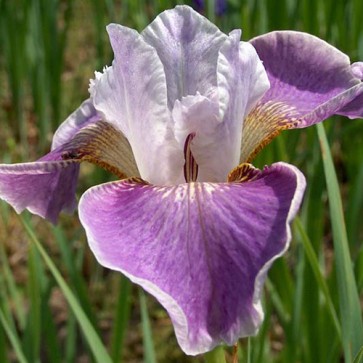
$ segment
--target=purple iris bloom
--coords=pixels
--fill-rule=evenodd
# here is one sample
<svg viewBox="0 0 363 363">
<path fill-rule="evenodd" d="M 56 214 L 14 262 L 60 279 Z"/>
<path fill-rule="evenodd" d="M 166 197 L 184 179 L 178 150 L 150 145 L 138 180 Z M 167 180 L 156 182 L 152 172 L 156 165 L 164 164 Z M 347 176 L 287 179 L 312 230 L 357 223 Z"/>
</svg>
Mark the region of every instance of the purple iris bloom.
<svg viewBox="0 0 363 363">
<path fill-rule="evenodd" d="M 279 162 L 260 170 L 249 164 L 259 150 L 282 130 L 308 127 L 334 114 L 346 115 L 351 118 L 363 117 L 363 63 L 351 64 L 347 56 L 325 42 L 309 34 L 290 31 L 271 32 L 246 42 L 240 42 L 241 30 L 234 30 L 228 36 L 188 6 L 178 6 L 161 14 L 140 34 L 134 30 L 113 23 L 107 27 L 115 58 L 113 64 L 95 77 L 90 86 L 90 97 L 58 129 L 53 140 L 52 151 L 37 162 L 0 166 L 0 197 L 12 205 L 19 214 L 25 208 L 55 223 L 60 210 L 70 210 L 75 207 L 75 191 L 80 161 L 90 161 L 114 173 L 122 180 L 90 188 L 82 197 L 79 204 L 79 217 L 86 231 L 89 244 L 99 262 L 104 266 L 121 272 L 156 297 L 169 313 L 180 346 L 188 355 L 203 353 L 224 342 L 231 345 L 240 337 L 256 334 L 262 321 L 261 293 L 266 274 L 273 261 L 285 252 L 291 239 L 290 223 L 298 211 L 305 187 L 305 177 L 295 166 Z"/>
</svg>

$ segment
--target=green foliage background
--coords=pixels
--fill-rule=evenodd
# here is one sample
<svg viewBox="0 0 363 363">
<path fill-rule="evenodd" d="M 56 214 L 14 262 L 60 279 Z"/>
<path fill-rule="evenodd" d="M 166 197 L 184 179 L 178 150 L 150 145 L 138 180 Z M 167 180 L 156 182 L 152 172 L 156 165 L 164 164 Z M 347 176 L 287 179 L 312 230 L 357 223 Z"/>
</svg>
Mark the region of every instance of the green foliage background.
<svg viewBox="0 0 363 363">
<path fill-rule="evenodd" d="M 258 167 L 281 160 L 297 165 L 307 177 L 308 187 L 299 218 L 293 223 L 293 241 L 288 253 L 273 265 L 266 284 L 264 303 L 266 317 L 258 337 L 239 341 L 239 362 L 319 363 L 352 362 L 363 342 L 361 312 L 358 296 L 363 293 L 363 121 L 335 117 L 318 128 L 284 132 L 261 153 L 255 163 Z M 59 225 L 55 227 L 37 217 L 24 213 L 20 219 L 6 203 L 0 202 L 0 362 L 58 363 L 63 362 L 203 362 L 203 357 L 185 357 L 178 347 L 167 314 L 152 297 L 147 296 L 121 276 L 98 266 L 87 247 L 83 230 L 75 216 L 62 216 Z M 53 131 L 87 96 L 88 83 L 94 72 L 113 60 L 105 29 L 107 23 L 116 22 L 141 30 L 160 12 L 177 4 L 192 4 L 192 1 L 137 0 L 0 0 L 0 159 L 5 163 L 35 160 L 48 151 Z M 242 27 L 244 40 L 271 30 L 290 29 L 310 32 L 329 42 L 350 56 L 352 61 L 363 60 L 363 0 L 229 0 L 226 14 L 219 16 L 214 15 L 214 1 L 207 1 L 205 14 L 226 32 Z M 92 185 L 108 180 L 111 176 L 86 164 L 82 169 L 79 194 Z M 227 348 L 227 359 L 231 357 L 231 349 Z"/>
</svg>

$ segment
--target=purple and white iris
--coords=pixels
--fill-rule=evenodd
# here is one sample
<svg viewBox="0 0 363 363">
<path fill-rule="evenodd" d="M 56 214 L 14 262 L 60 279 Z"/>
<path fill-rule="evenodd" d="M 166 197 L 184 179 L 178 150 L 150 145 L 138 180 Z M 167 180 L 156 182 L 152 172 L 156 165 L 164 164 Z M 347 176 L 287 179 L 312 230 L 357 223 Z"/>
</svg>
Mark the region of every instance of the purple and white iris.
<svg viewBox="0 0 363 363">
<path fill-rule="evenodd" d="M 188 6 L 178 6 L 161 14 L 140 34 L 134 30 L 113 23 L 107 27 L 115 58 L 112 66 L 97 74 L 90 86 L 90 97 L 59 128 L 54 137 L 51 152 L 36 162 L 0 166 L 0 197 L 12 205 L 19 214 L 25 208 L 55 223 L 61 210 L 72 210 L 75 206 L 75 191 L 80 161 L 90 161 L 114 173 L 122 180 L 90 188 L 82 197 L 79 204 L 79 217 L 86 231 L 89 244 L 99 262 L 106 267 L 121 272 L 156 297 L 169 313 L 180 346 L 188 355 L 203 353 L 224 342 L 231 345 L 240 337 L 256 334 L 262 321 L 261 294 L 267 271 L 274 260 L 286 251 L 291 237 L 289 224 L 296 214 L 302 199 L 305 186 L 304 176 L 295 166 L 280 162 L 259 170 L 248 164 L 260 149 L 282 130 L 307 127 L 335 114 L 345 115 L 352 118 L 363 116 L 363 63 L 351 64 L 347 56 L 318 38 L 304 33 L 288 31 L 271 32 L 246 42 L 240 42 L 241 30 L 234 30 L 228 36 Z"/>
</svg>

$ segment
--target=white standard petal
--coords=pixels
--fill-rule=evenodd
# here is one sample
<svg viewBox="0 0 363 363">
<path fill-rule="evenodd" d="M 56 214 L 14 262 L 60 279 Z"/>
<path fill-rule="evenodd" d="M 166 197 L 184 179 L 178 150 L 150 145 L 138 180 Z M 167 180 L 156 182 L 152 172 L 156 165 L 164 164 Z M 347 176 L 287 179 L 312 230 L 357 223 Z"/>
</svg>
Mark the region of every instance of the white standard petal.
<svg viewBox="0 0 363 363">
<path fill-rule="evenodd" d="M 172 109 L 175 101 L 189 95 L 194 95 L 198 92 L 205 96 L 208 93 L 210 88 L 217 86 L 216 70 L 219 50 L 223 43 L 227 40 L 227 36 L 218 29 L 215 25 L 188 6 L 178 6 L 171 10 L 167 10 L 161 14 L 141 33 L 146 42 L 155 48 L 163 64 L 167 81 L 168 99 L 169 108 Z"/>
<path fill-rule="evenodd" d="M 227 157 L 224 164 L 225 173 L 239 163 L 243 124 L 244 120 L 250 111 L 263 96 L 270 86 L 267 74 L 254 48 L 251 44 L 239 41 L 241 33 L 239 30 L 235 30 L 230 33 L 228 41 L 223 45 L 220 51 L 218 61 L 218 83 L 220 110 L 220 117 L 223 118 L 224 129 L 223 138 L 220 142 L 228 149 L 224 151 Z"/>
<path fill-rule="evenodd" d="M 136 31 L 119 25 L 112 24 L 107 27 L 115 57 L 112 67 L 106 68 L 102 75 L 98 74 L 90 87 L 91 94 L 96 108 L 104 117 L 106 121 L 110 122 L 126 136 L 132 148 L 139 171 L 142 178 L 156 184 L 170 184 L 181 181 L 183 162 L 182 154 L 177 147 L 170 125 L 171 116 L 167 106 L 166 81 L 163 66 L 155 50 L 149 45 L 142 38 Z"/>
</svg>

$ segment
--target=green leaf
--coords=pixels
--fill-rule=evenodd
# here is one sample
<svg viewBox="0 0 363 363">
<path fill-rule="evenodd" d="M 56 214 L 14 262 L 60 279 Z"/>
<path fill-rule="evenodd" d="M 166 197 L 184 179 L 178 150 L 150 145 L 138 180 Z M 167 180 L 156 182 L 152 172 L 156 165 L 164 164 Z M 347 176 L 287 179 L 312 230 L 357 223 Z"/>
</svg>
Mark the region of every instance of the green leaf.
<svg viewBox="0 0 363 363">
<path fill-rule="evenodd" d="M 146 300 L 145 293 L 139 288 L 139 297 L 141 314 L 142 324 L 142 328 L 144 348 L 144 363 L 156 363 L 155 353 L 153 344 L 152 333 L 148 313 Z"/>
<path fill-rule="evenodd" d="M 329 290 L 322 273 L 320 269 L 319 262 L 317 257 L 315 253 L 311 242 L 305 231 L 299 218 L 297 216 L 294 221 L 294 225 L 296 226 L 301 238 L 302 243 L 308 260 L 320 289 L 322 291 L 327 304 L 328 308 L 330 314 L 338 335 L 341 339 L 342 334 L 341 329 L 339 322 L 330 294 Z"/>
<path fill-rule="evenodd" d="M 100 338 L 84 312 L 75 296 L 61 275 L 59 271 L 37 238 L 28 222 L 27 223 L 21 215 L 20 218 L 32 242 L 34 243 L 56 281 L 60 287 L 76 318 L 88 343 L 91 350 L 97 362 L 98 363 L 113 363 L 103 344 Z"/>
<path fill-rule="evenodd" d="M 16 334 L 11 328 L 8 322 L 7 321 L 5 316 L 1 307 L 0 308 L 0 322 L 6 334 L 12 345 L 19 363 L 28 363 L 21 348 L 21 345 L 19 340 Z"/>
<path fill-rule="evenodd" d="M 356 284 L 354 277 L 347 236 L 339 187 L 329 146 L 324 127 L 322 124 L 318 124 L 317 128 L 321 149 L 328 194 L 334 245 L 337 278 L 339 297 L 343 345 L 345 360 L 347 362 L 351 362 L 354 356 L 358 353 L 363 339 L 363 328 L 359 297 Z"/>
<path fill-rule="evenodd" d="M 363 361 L 363 346 L 362 346 L 355 358 L 353 363 L 362 363 Z"/>
</svg>

